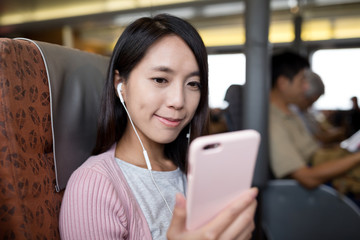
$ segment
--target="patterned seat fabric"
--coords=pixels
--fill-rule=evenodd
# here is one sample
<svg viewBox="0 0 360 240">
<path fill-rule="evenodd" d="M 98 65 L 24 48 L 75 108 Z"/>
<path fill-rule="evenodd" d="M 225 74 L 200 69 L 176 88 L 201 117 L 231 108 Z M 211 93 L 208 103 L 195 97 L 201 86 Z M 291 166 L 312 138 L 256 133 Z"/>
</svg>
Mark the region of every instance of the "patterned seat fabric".
<svg viewBox="0 0 360 240">
<path fill-rule="evenodd" d="M 60 239 L 58 228 L 58 216 L 63 192 L 57 193 L 54 188 L 55 182 L 55 176 L 53 156 L 49 88 L 46 70 L 40 52 L 34 44 L 28 41 L 0 38 L 0 239 Z"/>
</svg>

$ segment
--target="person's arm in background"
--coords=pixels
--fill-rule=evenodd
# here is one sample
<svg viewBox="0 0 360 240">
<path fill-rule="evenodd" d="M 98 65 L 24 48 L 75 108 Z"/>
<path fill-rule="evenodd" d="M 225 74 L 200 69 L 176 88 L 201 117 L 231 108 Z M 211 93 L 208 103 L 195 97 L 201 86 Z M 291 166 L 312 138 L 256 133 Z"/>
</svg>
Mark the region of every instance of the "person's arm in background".
<svg viewBox="0 0 360 240">
<path fill-rule="evenodd" d="M 305 166 L 297 170 L 290 174 L 291 178 L 295 179 L 302 185 L 307 188 L 314 188 L 332 179 L 345 173 L 354 167 L 360 164 L 360 152 L 358 152 L 353 154 L 337 159 L 330 161 L 311 167 Z"/>
</svg>

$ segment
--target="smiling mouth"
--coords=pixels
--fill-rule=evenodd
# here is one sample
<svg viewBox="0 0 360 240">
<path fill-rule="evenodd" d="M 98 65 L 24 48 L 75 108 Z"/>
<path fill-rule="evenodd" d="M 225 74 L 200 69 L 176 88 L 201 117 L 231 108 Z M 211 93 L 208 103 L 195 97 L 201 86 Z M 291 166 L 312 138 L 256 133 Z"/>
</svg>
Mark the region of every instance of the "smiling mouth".
<svg viewBox="0 0 360 240">
<path fill-rule="evenodd" d="M 176 127 L 181 123 L 182 119 L 177 119 L 167 118 L 156 115 L 155 115 L 161 123 L 163 123 L 165 126 L 170 127 Z"/>
</svg>

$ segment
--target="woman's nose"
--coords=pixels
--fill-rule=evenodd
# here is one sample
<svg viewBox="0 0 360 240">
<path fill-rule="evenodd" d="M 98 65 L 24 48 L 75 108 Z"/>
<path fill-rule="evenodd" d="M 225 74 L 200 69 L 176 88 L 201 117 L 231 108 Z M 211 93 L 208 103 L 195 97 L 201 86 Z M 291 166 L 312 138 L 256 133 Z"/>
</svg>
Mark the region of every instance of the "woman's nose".
<svg viewBox="0 0 360 240">
<path fill-rule="evenodd" d="M 167 94 L 167 103 L 168 107 L 173 107 L 171 108 L 179 109 L 183 108 L 185 101 L 185 97 L 184 88 L 178 84 L 174 84 L 169 90 Z"/>
</svg>

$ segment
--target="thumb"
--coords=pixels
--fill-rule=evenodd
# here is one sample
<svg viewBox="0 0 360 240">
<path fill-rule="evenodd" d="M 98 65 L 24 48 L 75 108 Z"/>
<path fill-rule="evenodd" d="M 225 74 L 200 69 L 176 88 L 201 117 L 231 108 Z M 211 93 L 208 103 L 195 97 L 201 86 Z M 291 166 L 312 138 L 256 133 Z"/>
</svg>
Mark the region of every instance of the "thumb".
<svg viewBox="0 0 360 240">
<path fill-rule="evenodd" d="M 177 195 L 176 193 L 176 201 L 173 213 L 173 215 L 168 231 L 168 235 L 171 236 L 175 236 L 184 231 L 185 230 L 186 216 L 186 200 L 183 195 L 178 193 Z"/>
</svg>

